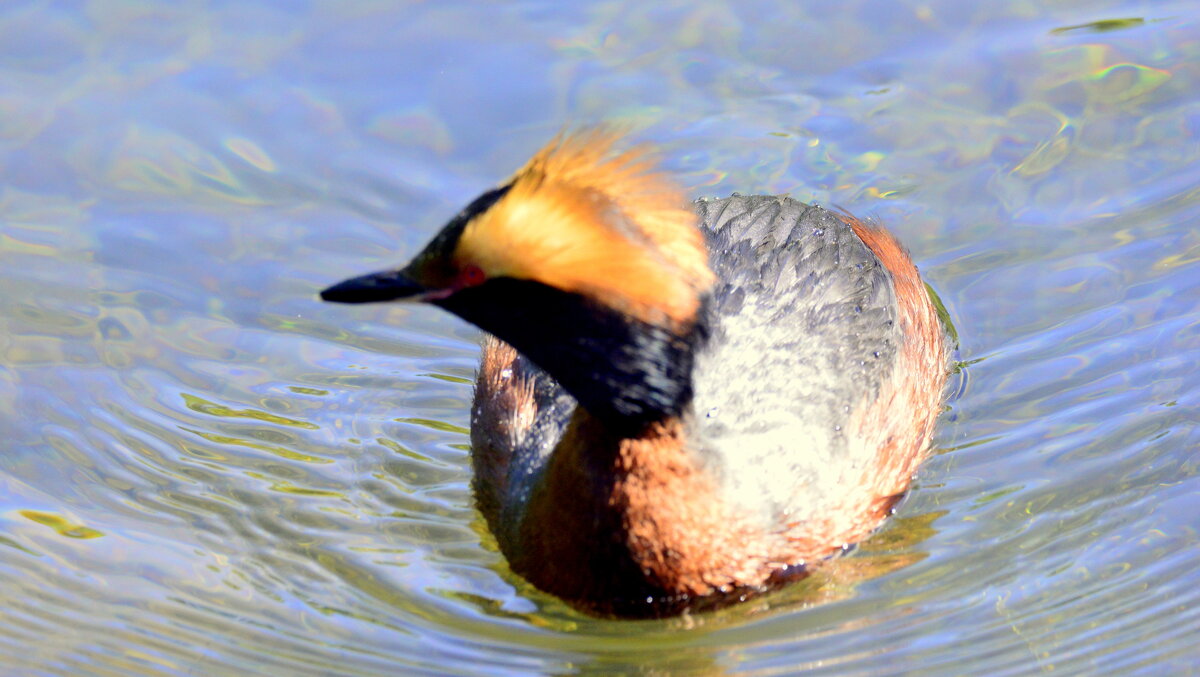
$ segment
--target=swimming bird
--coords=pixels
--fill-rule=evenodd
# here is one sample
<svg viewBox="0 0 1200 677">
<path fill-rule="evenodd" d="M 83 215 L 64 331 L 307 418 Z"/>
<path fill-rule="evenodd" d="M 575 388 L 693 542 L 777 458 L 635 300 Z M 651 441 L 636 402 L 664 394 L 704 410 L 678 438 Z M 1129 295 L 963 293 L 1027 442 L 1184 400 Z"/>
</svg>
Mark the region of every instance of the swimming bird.
<svg viewBox="0 0 1200 677">
<path fill-rule="evenodd" d="M 944 327 L 910 257 L 889 233 L 848 216 L 781 196 L 739 196 L 688 202 L 641 145 L 620 151 L 618 134 L 594 128 L 557 136 L 509 179 L 465 206 L 408 265 L 343 281 L 321 292 L 323 300 L 345 303 L 419 301 L 440 307 L 486 331 L 471 412 L 473 487 L 481 511 L 512 569 L 538 587 L 594 614 L 638 617 L 664 616 L 735 601 L 798 577 L 873 532 L 903 496 L 929 447 L 948 369 L 949 347 Z"/>
</svg>

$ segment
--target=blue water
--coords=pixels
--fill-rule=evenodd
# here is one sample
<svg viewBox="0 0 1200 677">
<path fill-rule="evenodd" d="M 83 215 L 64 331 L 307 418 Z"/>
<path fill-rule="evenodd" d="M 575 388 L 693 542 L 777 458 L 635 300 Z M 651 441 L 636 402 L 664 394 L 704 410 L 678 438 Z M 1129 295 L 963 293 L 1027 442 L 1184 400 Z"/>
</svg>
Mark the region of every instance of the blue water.
<svg viewBox="0 0 1200 677">
<path fill-rule="evenodd" d="M 1178 674 L 1200 666 L 1200 577 L 1197 407 L 1200 395 L 1200 8 L 1189 2 L 886 2 L 300 3 L 46 2 L 9 0 L 0 13 L 0 577 L 0 663 L 8 674 L 398 674 L 665 673 Z M 959 329 L 961 367 L 931 457 L 899 512 L 876 537 L 813 578 L 752 603 L 709 614 L 649 623 L 592 619 L 539 592 L 507 570 L 470 499 L 466 425 L 478 332 L 433 308 L 323 306 L 314 292 L 341 277 L 402 262 L 465 202 L 510 173 L 563 126 L 614 120 L 653 145 L 693 196 L 780 192 L 883 220 L 907 245 Z"/>
</svg>

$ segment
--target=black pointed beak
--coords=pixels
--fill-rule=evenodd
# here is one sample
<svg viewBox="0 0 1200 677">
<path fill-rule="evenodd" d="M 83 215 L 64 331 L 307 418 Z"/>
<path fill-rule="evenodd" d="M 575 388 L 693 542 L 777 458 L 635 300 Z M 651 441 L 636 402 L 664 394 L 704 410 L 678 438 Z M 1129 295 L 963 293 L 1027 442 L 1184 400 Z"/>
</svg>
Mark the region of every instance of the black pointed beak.
<svg viewBox="0 0 1200 677">
<path fill-rule="evenodd" d="M 321 299 L 330 302 L 354 304 L 411 299 L 419 302 L 429 292 L 427 288 L 406 275 L 404 270 L 393 270 L 378 272 L 349 279 L 334 285 L 320 292 Z"/>
</svg>

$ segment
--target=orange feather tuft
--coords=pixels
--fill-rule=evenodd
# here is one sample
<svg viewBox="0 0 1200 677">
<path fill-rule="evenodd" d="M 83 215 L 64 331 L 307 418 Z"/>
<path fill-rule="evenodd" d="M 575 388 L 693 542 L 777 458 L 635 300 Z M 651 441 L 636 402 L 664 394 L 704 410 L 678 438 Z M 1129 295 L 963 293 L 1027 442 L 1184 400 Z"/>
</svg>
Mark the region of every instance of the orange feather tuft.
<svg viewBox="0 0 1200 677">
<path fill-rule="evenodd" d="M 615 154 L 616 133 L 600 129 L 560 136 L 550 142 L 513 176 L 509 192 L 492 208 L 475 218 L 465 229 L 454 254 L 457 263 L 477 265 L 490 277 L 504 276 L 538 281 L 565 291 L 587 295 L 645 321 L 660 324 L 686 325 L 695 319 L 701 294 L 714 282 L 703 237 L 697 227 L 697 218 L 674 183 L 657 171 L 652 160 L 641 146 Z"/>
</svg>

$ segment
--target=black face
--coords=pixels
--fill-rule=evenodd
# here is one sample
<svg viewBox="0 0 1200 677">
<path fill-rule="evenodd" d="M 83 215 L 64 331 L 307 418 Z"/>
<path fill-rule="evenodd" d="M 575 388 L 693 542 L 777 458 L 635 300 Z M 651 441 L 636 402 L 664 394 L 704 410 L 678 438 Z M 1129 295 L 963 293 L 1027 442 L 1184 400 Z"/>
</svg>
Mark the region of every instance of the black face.
<svg viewBox="0 0 1200 677">
<path fill-rule="evenodd" d="M 618 432 L 636 433 L 646 424 L 682 413 L 692 399 L 691 374 L 694 353 L 704 333 L 697 327 L 681 334 L 640 320 L 581 295 L 563 291 L 537 282 L 502 277 L 432 302 L 506 341 L 551 375 L 589 411 Z"/>
<path fill-rule="evenodd" d="M 511 184 L 485 192 L 451 219 L 424 249 L 403 269 L 376 272 L 346 280 L 319 292 L 323 301 L 356 304 L 408 299 L 423 300 L 423 295 L 441 290 L 439 282 L 447 284 L 452 280 L 457 271 L 448 269 L 449 254 L 453 252 L 466 226 L 473 218 L 485 212 L 511 190 Z"/>
</svg>

